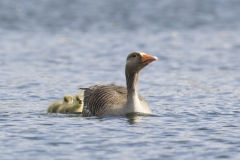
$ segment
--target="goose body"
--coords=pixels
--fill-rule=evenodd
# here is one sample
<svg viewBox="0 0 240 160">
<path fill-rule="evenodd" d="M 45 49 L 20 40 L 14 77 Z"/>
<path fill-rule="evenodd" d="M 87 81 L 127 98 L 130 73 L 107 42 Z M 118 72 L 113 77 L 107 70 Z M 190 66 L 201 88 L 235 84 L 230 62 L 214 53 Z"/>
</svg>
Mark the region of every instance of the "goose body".
<svg viewBox="0 0 240 160">
<path fill-rule="evenodd" d="M 109 85 L 97 85 L 84 89 L 85 90 L 84 107 L 83 111 L 82 116 L 102 116 L 100 117 L 119 115 L 123 115 L 127 113 L 137 112 L 148 113 L 152 113 L 150 108 L 147 103 L 142 96 L 138 94 L 139 101 L 142 108 L 136 109 L 130 107 L 126 107 L 127 103 L 127 89 L 126 87 L 113 85 Z"/>
<path fill-rule="evenodd" d="M 58 109 L 62 106 L 61 105 L 73 104 L 73 96 L 69 94 L 68 94 L 64 95 L 64 96 L 62 100 L 59 100 L 54 102 L 48 107 L 47 112 L 48 113 L 57 113 Z"/>
<path fill-rule="evenodd" d="M 153 56 L 140 52 L 134 52 L 129 54 L 126 61 L 125 74 L 127 87 L 112 85 L 114 84 L 108 85 L 96 85 L 86 88 L 80 88 L 84 90 L 84 105 L 82 115 L 84 117 L 91 116 L 95 116 L 102 117 L 109 116 L 124 115 L 130 113 L 139 112 L 149 114 L 153 113 L 152 112 L 147 102 L 143 98 L 142 96 L 138 94 L 138 78 L 140 70 L 153 61 L 157 60 L 157 57 Z"/>
</svg>

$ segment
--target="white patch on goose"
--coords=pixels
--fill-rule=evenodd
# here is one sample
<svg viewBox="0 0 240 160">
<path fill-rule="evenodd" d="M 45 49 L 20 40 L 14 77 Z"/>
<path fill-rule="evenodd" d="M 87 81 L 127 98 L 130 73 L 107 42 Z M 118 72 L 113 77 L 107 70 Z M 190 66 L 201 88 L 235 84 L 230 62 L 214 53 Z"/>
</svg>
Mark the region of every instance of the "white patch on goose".
<svg viewBox="0 0 240 160">
<path fill-rule="evenodd" d="M 134 103 L 133 101 L 134 108 L 134 112 L 143 112 L 144 113 L 145 112 L 140 102 L 138 97 L 136 96 L 134 96 Z"/>
<path fill-rule="evenodd" d="M 138 53 L 142 56 L 147 54 L 142 52 L 136 52 Z"/>
<path fill-rule="evenodd" d="M 127 104 L 126 105 L 128 109 L 129 114 L 130 113 L 133 112 L 137 112 L 148 113 L 143 107 L 137 95 L 139 94 L 136 94 L 138 93 L 134 94 L 132 98 L 128 100 Z"/>
</svg>

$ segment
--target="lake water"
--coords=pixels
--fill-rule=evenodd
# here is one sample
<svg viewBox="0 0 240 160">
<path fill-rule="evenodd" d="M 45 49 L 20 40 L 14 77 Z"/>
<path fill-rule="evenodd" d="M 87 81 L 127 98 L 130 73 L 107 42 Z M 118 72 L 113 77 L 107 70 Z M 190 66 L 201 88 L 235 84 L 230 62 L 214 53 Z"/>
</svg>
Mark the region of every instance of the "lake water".
<svg viewBox="0 0 240 160">
<path fill-rule="evenodd" d="M 0 0 L 0 7 L 0 143 L 0 159 L 135 159 L 174 159 L 178 160 L 227 159 L 240 159 L 240 8 L 240 0 L 182 0 L 141 1 L 135 0 L 129 1 L 113 0 L 94 1 L 42 0 Z M 118 117 L 99 118 L 95 117 L 85 118 L 78 115 L 54 114 L 47 114 L 46 109 L 51 102 L 62 98 L 64 94 L 78 94 L 78 87 L 85 87 L 99 83 L 104 84 L 114 83 L 118 85 L 125 85 L 124 69 L 126 56 L 133 51 L 142 51 L 158 57 L 158 61 L 152 63 L 141 71 L 139 82 L 139 92 L 147 100 L 153 111 L 154 115 L 150 116 Z"/>
</svg>

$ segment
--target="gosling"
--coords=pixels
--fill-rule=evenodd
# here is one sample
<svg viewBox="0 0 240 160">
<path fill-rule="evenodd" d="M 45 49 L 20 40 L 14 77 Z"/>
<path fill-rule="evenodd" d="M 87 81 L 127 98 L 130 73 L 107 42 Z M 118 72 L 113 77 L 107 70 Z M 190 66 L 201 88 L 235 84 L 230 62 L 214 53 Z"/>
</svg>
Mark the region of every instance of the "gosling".
<svg viewBox="0 0 240 160">
<path fill-rule="evenodd" d="M 48 107 L 47 112 L 48 113 L 57 113 L 59 109 L 62 105 L 69 105 L 74 103 L 74 99 L 72 95 L 68 94 L 64 95 L 64 96 L 62 100 L 59 100 L 54 102 Z"/>
<path fill-rule="evenodd" d="M 77 114 L 82 113 L 83 107 L 83 92 L 79 93 L 74 97 L 74 103 L 70 104 L 62 104 L 57 111 L 58 113 L 62 113 Z"/>
</svg>

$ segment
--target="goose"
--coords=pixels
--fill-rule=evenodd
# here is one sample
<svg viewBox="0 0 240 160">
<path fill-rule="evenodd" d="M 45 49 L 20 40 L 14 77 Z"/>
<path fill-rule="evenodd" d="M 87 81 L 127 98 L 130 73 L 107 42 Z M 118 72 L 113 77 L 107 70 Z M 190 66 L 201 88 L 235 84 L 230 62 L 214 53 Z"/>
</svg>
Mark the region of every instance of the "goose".
<svg viewBox="0 0 240 160">
<path fill-rule="evenodd" d="M 69 114 L 78 113 L 82 113 L 83 107 L 83 92 L 79 93 L 74 97 L 74 103 L 70 104 L 63 104 L 58 108 L 57 112 L 60 113 L 71 113 Z"/>
<path fill-rule="evenodd" d="M 48 113 L 57 113 L 58 110 L 61 105 L 66 104 L 72 104 L 73 102 L 73 96 L 69 94 L 65 94 L 62 100 L 59 100 L 54 102 L 48 107 L 47 112 Z"/>
<path fill-rule="evenodd" d="M 152 56 L 142 52 L 133 52 L 127 56 L 125 69 L 126 83 L 127 87 L 119 86 L 113 84 L 105 85 L 101 85 L 99 84 L 91 86 L 87 88 L 79 88 L 84 90 L 84 105 L 82 115 L 84 117 L 88 117 L 92 116 L 103 117 L 110 116 L 125 115 L 130 113 L 134 113 L 138 112 L 146 114 L 151 114 L 152 112 L 148 104 L 141 95 L 138 94 L 138 83 L 139 73 L 141 69 L 142 69 L 150 63 L 158 59 L 156 56 Z"/>
</svg>

